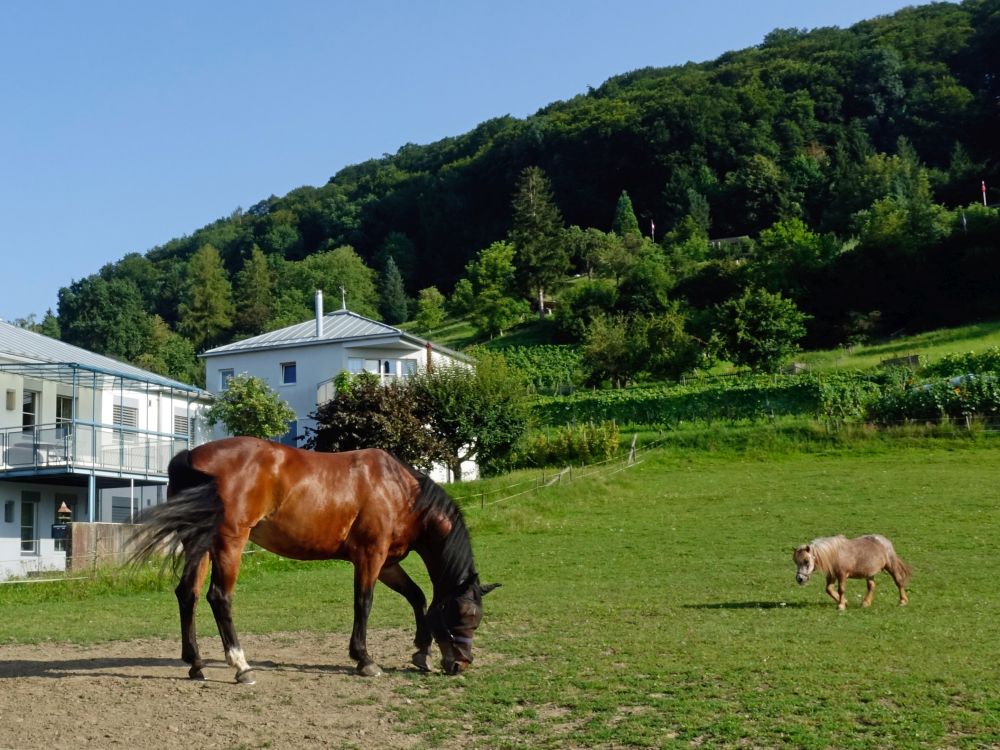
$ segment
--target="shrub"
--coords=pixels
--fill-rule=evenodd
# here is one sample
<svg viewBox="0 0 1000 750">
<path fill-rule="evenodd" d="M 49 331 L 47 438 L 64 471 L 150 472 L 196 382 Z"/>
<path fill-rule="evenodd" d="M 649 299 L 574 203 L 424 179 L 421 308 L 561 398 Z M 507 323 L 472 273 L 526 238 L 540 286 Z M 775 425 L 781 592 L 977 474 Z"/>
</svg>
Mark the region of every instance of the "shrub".
<svg viewBox="0 0 1000 750">
<path fill-rule="evenodd" d="M 936 362 L 925 367 L 922 371 L 923 376 L 945 378 L 973 373 L 1000 373 L 1000 347 L 992 347 L 982 352 L 955 353 L 946 355 Z"/>
<path fill-rule="evenodd" d="M 616 423 L 608 421 L 601 423 L 587 423 L 556 428 L 553 432 L 538 434 L 526 440 L 516 453 L 514 461 L 516 467 L 538 467 L 556 465 L 583 465 L 597 463 L 612 458 L 618 453 L 620 445 L 620 433 Z"/>
</svg>

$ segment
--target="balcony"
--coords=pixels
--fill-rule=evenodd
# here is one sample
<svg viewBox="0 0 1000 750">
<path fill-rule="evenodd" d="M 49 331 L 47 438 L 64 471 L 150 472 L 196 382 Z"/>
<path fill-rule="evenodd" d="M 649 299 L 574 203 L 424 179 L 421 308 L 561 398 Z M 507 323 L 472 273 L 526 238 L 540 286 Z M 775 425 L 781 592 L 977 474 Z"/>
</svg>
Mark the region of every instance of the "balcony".
<svg viewBox="0 0 1000 750">
<path fill-rule="evenodd" d="M 122 476 L 166 477 L 167 466 L 172 456 L 188 446 L 188 440 L 181 436 L 153 432 L 115 425 L 101 425 L 74 421 L 24 428 L 10 428 L 0 431 L 0 477 L 63 473 L 97 473 Z"/>
</svg>

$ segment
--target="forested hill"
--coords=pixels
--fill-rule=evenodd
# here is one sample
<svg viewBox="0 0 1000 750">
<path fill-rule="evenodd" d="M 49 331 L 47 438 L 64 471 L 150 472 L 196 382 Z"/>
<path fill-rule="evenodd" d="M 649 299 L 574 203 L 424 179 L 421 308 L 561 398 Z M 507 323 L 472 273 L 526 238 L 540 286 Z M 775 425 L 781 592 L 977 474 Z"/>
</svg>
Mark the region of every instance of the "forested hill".
<svg viewBox="0 0 1000 750">
<path fill-rule="evenodd" d="M 979 283 L 997 248 L 995 212 L 961 217 L 966 237 L 954 235 L 957 208 L 982 202 L 980 182 L 988 184 L 990 203 L 1000 199 L 1000 0 L 970 0 L 910 8 L 844 29 L 775 29 L 756 47 L 728 53 L 711 62 L 632 71 L 524 119 L 504 116 L 483 123 L 468 133 L 427 145 L 405 144 L 393 155 L 344 168 L 321 187 L 301 187 L 282 197 L 273 197 L 140 255 L 132 254 L 59 292 L 58 324 L 63 339 L 180 377 L 192 377 L 191 351 L 308 318 L 313 288 L 348 287 L 352 309 L 375 317 L 404 318 L 413 311 L 391 312 L 385 296 L 399 273 L 409 298 L 432 286 L 450 296 L 458 280 L 476 276 L 471 266 L 491 244 L 514 237 L 514 196 L 525 169 L 535 166 L 557 209 L 560 227 L 580 227 L 563 235 L 567 273 L 601 270 L 583 251 L 585 230 L 609 233 L 623 192 L 627 190 L 644 244 L 652 232 L 666 273 L 654 303 L 630 307 L 621 294 L 608 310 L 654 314 L 670 300 L 684 303 L 691 319 L 752 284 L 794 299 L 811 316 L 810 335 L 825 342 L 847 334 L 846 322 L 867 314 L 870 326 L 921 325 L 999 313 L 962 286 Z M 959 243 L 967 277 L 957 277 L 959 307 L 946 315 L 916 320 L 907 299 L 927 279 L 940 280 L 940 253 L 950 237 Z M 749 241 L 723 246 L 707 241 L 738 236 Z M 621 291 L 622 271 L 603 269 Z M 514 269 L 527 261 L 515 243 Z M 737 265 L 758 267 L 756 277 Z"/>
</svg>

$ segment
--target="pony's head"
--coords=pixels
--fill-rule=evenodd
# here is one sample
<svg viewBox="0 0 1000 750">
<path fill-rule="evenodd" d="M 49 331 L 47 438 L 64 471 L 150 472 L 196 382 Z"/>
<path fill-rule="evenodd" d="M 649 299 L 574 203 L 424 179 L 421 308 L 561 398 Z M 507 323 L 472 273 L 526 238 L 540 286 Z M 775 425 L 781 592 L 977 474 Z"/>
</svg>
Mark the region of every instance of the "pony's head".
<svg viewBox="0 0 1000 750">
<path fill-rule="evenodd" d="M 814 552 L 810 544 L 798 546 L 792 553 L 792 558 L 796 565 L 796 581 L 801 585 L 806 584 L 816 567 L 816 560 Z"/>
<path fill-rule="evenodd" d="M 446 674 L 457 675 L 464 671 L 473 661 L 472 648 L 474 633 L 482 619 L 482 597 L 501 584 L 480 584 L 478 576 L 474 574 L 470 579 L 459 586 L 454 595 L 431 606 L 427 613 L 427 620 L 432 634 L 442 653 L 442 669 Z"/>
</svg>

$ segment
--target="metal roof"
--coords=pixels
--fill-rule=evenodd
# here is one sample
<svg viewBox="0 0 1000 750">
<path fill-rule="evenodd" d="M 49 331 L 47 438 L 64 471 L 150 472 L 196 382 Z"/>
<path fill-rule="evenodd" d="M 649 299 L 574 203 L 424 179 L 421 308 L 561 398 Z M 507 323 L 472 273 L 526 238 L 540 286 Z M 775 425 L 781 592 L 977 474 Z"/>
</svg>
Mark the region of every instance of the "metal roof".
<svg viewBox="0 0 1000 750">
<path fill-rule="evenodd" d="M 161 388 L 187 392 L 209 397 L 208 392 L 194 386 L 170 379 L 103 355 L 0 321 L 0 371 L 9 372 L 64 382 L 99 379 L 103 383 L 109 380 L 123 379 Z"/>
<path fill-rule="evenodd" d="M 389 325 L 365 317 L 345 309 L 341 309 L 323 316 L 322 335 L 318 337 L 315 319 L 211 349 L 199 355 L 204 357 L 288 347 L 391 337 L 421 348 L 430 342 Z M 435 344 L 433 349 L 461 360 L 468 360 L 465 355 Z"/>
</svg>

